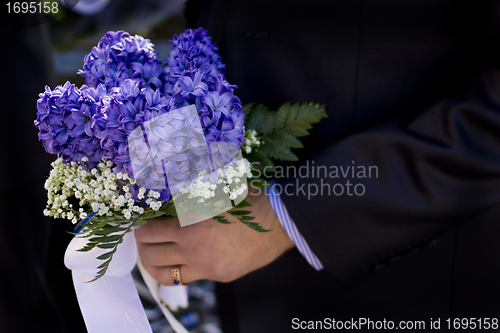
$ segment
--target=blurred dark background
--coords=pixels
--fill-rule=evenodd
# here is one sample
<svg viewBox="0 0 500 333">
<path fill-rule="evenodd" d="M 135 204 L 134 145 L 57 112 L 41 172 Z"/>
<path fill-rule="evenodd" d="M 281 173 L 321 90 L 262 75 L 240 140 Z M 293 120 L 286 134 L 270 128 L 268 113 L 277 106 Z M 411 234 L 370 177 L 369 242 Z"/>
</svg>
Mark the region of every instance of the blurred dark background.
<svg viewBox="0 0 500 333">
<path fill-rule="evenodd" d="M 1 143 L 0 148 L 0 286 L 0 333 L 34 332 L 41 333 L 82 333 L 86 331 L 73 288 L 71 272 L 64 267 L 63 259 L 65 250 L 72 237 L 67 231 L 72 231 L 73 225 L 67 221 L 44 217 L 42 213 L 46 203 L 46 193 L 43 186 L 55 156 L 46 153 L 37 138 L 37 130 L 33 125 L 36 115 L 36 100 L 46 84 L 52 88 L 69 81 L 80 87 L 85 80 L 75 72 L 83 66 L 83 59 L 108 30 L 123 30 L 133 34 L 139 34 L 152 41 L 161 61 L 166 59 L 171 48 L 168 40 L 185 30 L 184 0 L 83 0 L 75 2 L 66 2 L 67 8 L 60 3 L 49 0 L 51 6 L 55 6 L 59 9 L 57 13 L 44 14 L 36 13 L 21 13 L 7 12 L 6 7 L 2 8 L 0 29 L 3 45 L 0 59 L 2 66 L 2 76 L 0 93 L 4 128 L 0 132 Z M 209 281 L 200 281 L 190 286 L 190 308 L 175 314 L 191 332 L 220 333 L 213 284 Z M 173 332 L 154 303 L 141 281 L 140 275 L 134 272 L 134 277 L 154 333 L 166 333 Z"/>
<path fill-rule="evenodd" d="M 62 84 L 68 80 L 77 85 L 83 84 L 83 77 L 76 75 L 76 71 L 82 67 L 84 57 L 98 42 L 107 31 L 124 30 L 133 35 L 138 34 L 153 41 L 160 60 L 165 60 L 170 50 L 170 43 L 168 42 L 175 34 L 179 34 L 185 30 L 186 25 L 183 13 L 184 7 L 184 0 L 111 0 L 101 11 L 92 15 L 83 15 L 71 10 L 66 10 L 65 15 L 55 18 L 48 24 L 53 50 L 53 61 L 57 84 Z M 89 2 L 99 2 L 89 0 Z"/>
</svg>

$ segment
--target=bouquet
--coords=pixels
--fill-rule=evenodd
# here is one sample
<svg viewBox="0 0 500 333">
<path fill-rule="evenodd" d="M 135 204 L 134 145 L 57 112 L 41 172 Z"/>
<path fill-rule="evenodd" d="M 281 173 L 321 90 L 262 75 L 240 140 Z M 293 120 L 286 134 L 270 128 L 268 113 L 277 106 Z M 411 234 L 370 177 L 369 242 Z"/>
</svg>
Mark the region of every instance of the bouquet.
<svg viewBox="0 0 500 333">
<path fill-rule="evenodd" d="M 52 90 L 48 87 L 39 95 L 35 125 L 39 130 L 39 137 L 47 152 L 57 156 L 45 185 L 48 195 L 45 215 L 69 220 L 76 225 L 75 236 L 86 240 L 78 251 L 89 252 L 96 248 L 101 250 L 97 258 L 100 264 L 92 282 L 104 276 L 119 246 L 134 227 L 147 223 L 148 219 L 178 216 L 182 226 L 213 218 L 223 224 L 234 223 L 219 214 L 227 212 L 238 221 L 259 232 L 266 232 L 245 208 L 251 206 L 245 199 L 249 186 L 268 186 L 263 174 L 269 176 L 275 171 L 274 160 L 298 160 L 290 148 L 302 148 L 299 137 L 309 134 L 312 125 L 326 116 L 323 105 L 310 103 L 296 104 L 286 103 L 275 112 L 262 105 L 250 104 L 243 105 L 235 93 L 237 87 L 226 80 L 222 60 L 206 31 L 201 28 L 174 36 L 168 59 L 160 61 L 152 43 L 140 36 L 132 36 L 122 31 L 107 33 L 85 58 L 83 68 L 77 73 L 85 77 L 85 84 L 79 88 L 69 82 Z"/>
</svg>

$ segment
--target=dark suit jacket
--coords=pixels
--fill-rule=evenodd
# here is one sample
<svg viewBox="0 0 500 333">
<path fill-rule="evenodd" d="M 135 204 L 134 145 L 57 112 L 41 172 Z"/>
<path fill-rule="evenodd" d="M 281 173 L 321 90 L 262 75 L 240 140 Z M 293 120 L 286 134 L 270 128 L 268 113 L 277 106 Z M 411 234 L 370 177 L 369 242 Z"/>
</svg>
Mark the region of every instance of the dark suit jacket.
<svg viewBox="0 0 500 333">
<path fill-rule="evenodd" d="M 70 272 L 64 266 L 63 260 L 65 248 L 72 237 L 65 231 L 71 231 L 72 225 L 66 221 L 57 221 L 43 216 L 42 212 L 46 204 L 47 196 L 43 186 L 54 157 L 45 152 L 41 143 L 37 141 L 37 130 L 33 124 L 36 114 L 36 101 L 46 85 L 53 86 L 51 49 L 46 19 L 36 14 L 8 14 L 4 11 L 0 25 L 3 47 L 0 57 L 2 68 L 2 83 L 0 93 L 1 104 L 0 157 L 0 333 L 18 333 L 32 332 L 47 333 L 86 332 L 73 287 Z"/>
<path fill-rule="evenodd" d="M 257 102 L 276 107 L 287 101 L 325 103 L 329 118 L 315 126 L 299 154 L 303 165 L 307 161 L 326 166 L 378 166 L 378 178 L 318 178 L 298 179 L 304 184 L 343 183 L 364 184 L 365 195 L 317 195 L 309 199 L 301 193 L 281 196 L 301 234 L 326 268 L 318 273 L 293 249 L 273 263 L 230 284 L 220 286 L 224 332 L 292 332 L 292 319 L 309 320 L 360 318 L 397 320 L 409 319 L 426 321 L 428 331 L 430 319 L 442 318 L 441 329 L 446 329 L 445 318 L 500 318 L 500 135 L 499 6 L 497 1 L 405 0 L 267 1 L 213 0 L 189 3 L 188 10 L 191 26 L 203 26 L 214 39 L 227 66 L 227 80 L 239 86 L 237 94 L 243 102 Z M 277 178 L 280 185 L 296 184 L 296 178 Z"/>
</svg>

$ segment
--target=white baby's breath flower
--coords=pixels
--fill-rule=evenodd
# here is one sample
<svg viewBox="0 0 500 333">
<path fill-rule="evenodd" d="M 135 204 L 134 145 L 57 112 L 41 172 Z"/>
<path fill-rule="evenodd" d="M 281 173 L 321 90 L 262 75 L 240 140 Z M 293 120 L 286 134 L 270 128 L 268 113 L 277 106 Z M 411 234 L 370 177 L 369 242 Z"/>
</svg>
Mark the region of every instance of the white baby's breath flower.
<svg viewBox="0 0 500 333">
<path fill-rule="evenodd" d="M 44 185 L 47 190 L 47 205 L 43 215 L 58 217 L 63 216 L 75 224 L 85 219 L 92 213 L 97 220 L 105 216 L 114 216 L 130 220 L 152 211 L 158 211 L 166 203 L 160 199 L 160 192 L 155 190 L 149 190 L 144 187 L 137 187 L 134 180 L 127 174 L 123 172 L 115 173 L 111 161 L 100 162 L 97 168 L 89 169 L 84 165 L 63 163 L 62 159 L 57 159 L 52 165 L 52 170 Z M 198 178 L 178 190 L 182 193 L 188 193 L 190 197 L 196 197 L 201 204 L 221 193 L 228 193 L 232 201 L 246 189 L 246 184 L 243 177 L 251 173 L 250 163 L 244 159 L 232 164 L 223 170 L 217 170 L 217 182 L 211 182 L 212 176 L 204 171 L 198 172 Z M 68 200 L 72 197 L 78 199 L 79 206 L 74 210 Z M 251 136 L 246 138 L 246 142 L 250 144 L 246 150 L 251 146 L 255 145 L 255 141 Z M 237 189 L 230 190 L 236 185 L 240 185 Z M 133 191 L 131 185 L 138 191 Z"/>
</svg>

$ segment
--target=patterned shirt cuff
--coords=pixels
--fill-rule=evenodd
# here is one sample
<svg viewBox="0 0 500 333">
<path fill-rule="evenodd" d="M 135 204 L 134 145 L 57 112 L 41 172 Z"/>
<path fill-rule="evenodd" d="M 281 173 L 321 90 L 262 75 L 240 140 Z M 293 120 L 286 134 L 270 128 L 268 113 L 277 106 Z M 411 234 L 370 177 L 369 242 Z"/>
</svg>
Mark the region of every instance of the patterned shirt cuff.
<svg viewBox="0 0 500 333">
<path fill-rule="evenodd" d="M 291 218 L 283 202 L 280 197 L 280 195 L 275 186 L 275 181 L 271 180 L 269 183 L 273 185 L 272 187 L 267 187 L 266 190 L 268 196 L 272 207 L 281 224 L 293 242 L 300 252 L 309 263 L 312 266 L 317 270 L 323 269 L 323 266 L 319 260 L 312 251 L 305 240 L 300 233 Z"/>
</svg>

